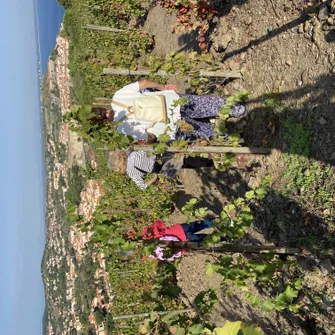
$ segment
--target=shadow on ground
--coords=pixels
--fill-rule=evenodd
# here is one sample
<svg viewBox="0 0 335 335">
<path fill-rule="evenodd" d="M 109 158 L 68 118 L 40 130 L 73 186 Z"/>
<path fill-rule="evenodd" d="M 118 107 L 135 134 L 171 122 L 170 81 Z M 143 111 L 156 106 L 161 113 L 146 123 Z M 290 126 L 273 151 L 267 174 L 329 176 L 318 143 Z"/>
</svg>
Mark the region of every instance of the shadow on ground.
<svg viewBox="0 0 335 335">
<path fill-rule="evenodd" d="M 260 236 L 249 236 L 257 243 L 272 242 L 291 247 L 297 246 L 320 255 L 329 253 L 330 249 L 335 247 L 335 239 L 332 228 L 335 223 L 333 208 L 324 210 L 320 197 L 320 188 L 329 195 L 329 201 L 333 202 L 335 183 L 333 176 L 335 157 L 335 74 L 323 74 L 314 83 L 301 86 L 295 90 L 257 97 L 249 101 L 249 112 L 244 131 L 244 137 L 247 147 L 270 147 L 290 157 L 297 157 L 296 163 L 296 170 L 300 168 L 299 164 L 318 164 L 329 169 L 329 178 L 320 177 L 316 179 L 320 184 L 308 184 L 310 188 L 305 190 L 304 185 L 299 189 L 292 190 L 286 193 L 292 195 L 292 199 L 278 191 L 272 190 L 259 206 L 253 208 L 255 215 L 255 227 Z M 207 168 L 197 169 L 199 195 L 199 207 L 207 207 L 216 214 L 220 212 L 223 204 L 244 195 L 251 187 L 249 182 L 251 178 L 262 178 L 258 171 L 263 162 L 255 155 L 255 160 L 251 160 L 247 165 L 241 168 L 232 168 L 223 172 Z M 193 196 L 180 190 L 177 194 L 177 202 L 179 209 Z M 305 174 L 310 172 L 303 169 L 298 177 L 307 178 Z M 316 170 L 311 169 L 311 173 L 320 173 Z M 278 175 L 279 182 L 282 177 Z M 283 165 L 282 172 L 286 169 Z M 273 170 L 278 169 L 274 165 Z M 225 199 L 219 196 L 224 195 Z"/>
<path fill-rule="evenodd" d="M 249 105 L 249 113 L 246 126 L 244 131 L 246 143 L 249 147 L 260 146 L 269 146 L 290 154 L 304 155 L 324 163 L 335 164 L 335 125 L 334 121 L 335 115 L 335 74 L 329 73 L 321 76 L 312 84 L 308 84 L 300 87 L 295 90 L 272 94 L 267 94 L 250 100 Z M 287 145 L 284 136 L 286 136 L 282 126 L 288 118 L 297 124 L 300 123 L 306 130 L 311 132 L 310 150 L 306 152 L 299 151 L 299 147 Z"/>
</svg>

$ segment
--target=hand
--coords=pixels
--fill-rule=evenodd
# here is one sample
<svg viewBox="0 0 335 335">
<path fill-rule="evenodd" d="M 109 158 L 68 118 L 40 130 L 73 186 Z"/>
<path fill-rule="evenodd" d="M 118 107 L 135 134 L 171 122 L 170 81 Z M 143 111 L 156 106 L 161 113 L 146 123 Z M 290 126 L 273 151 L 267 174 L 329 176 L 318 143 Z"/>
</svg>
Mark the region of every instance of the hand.
<svg viewBox="0 0 335 335">
<path fill-rule="evenodd" d="M 176 85 L 171 84 L 167 84 L 164 86 L 164 90 L 172 90 L 177 93 L 178 92 L 177 87 Z"/>
<path fill-rule="evenodd" d="M 157 175 L 155 172 L 153 178 L 149 180 L 146 184 L 148 186 L 149 186 L 154 183 L 157 179 Z"/>
</svg>

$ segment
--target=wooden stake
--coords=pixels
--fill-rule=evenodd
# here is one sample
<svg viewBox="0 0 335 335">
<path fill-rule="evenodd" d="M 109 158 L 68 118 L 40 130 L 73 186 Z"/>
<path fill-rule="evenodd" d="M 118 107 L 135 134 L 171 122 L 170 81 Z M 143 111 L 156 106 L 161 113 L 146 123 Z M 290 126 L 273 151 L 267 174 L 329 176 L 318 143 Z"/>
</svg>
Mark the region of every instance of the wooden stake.
<svg viewBox="0 0 335 335">
<path fill-rule="evenodd" d="M 113 320 L 117 320 L 135 318 L 148 317 L 152 315 L 153 314 L 163 315 L 167 314 L 171 312 L 177 312 L 182 313 L 195 312 L 195 309 L 193 308 L 188 308 L 190 309 L 185 309 L 168 311 L 164 311 L 160 312 L 154 311 L 151 312 L 138 314 L 128 315 L 117 316 L 113 317 Z"/>
<path fill-rule="evenodd" d="M 132 70 L 128 69 L 112 68 L 104 68 L 103 70 L 103 74 L 108 75 L 133 75 L 137 76 L 140 75 L 147 76 L 151 74 L 150 70 Z M 241 74 L 240 71 L 225 72 L 221 71 L 212 71 L 200 70 L 199 75 L 203 77 L 210 77 L 231 78 L 241 78 Z M 157 76 L 161 76 L 163 77 L 175 75 L 176 74 L 170 74 L 163 70 L 158 70 L 157 72 L 153 73 L 152 74 Z"/>
<path fill-rule="evenodd" d="M 88 25 L 82 27 L 83 29 L 94 30 L 104 31 L 113 32 L 122 32 L 129 31 L 129 30 L 113 28 L 101 26 L 96 25 L 92 25 L 88 24 Z"/>
<path fill-rule="evenodd" d="M 245 147 L 235 147 L 213 146 L 204 146 L 190 145 L 184 148 L 170 147 L 166 149 L 167 152 L 182 153 L 224 153 L 247 154 L 269 154 L 272 150 L 269 148 L 265 148 L 257 147 L 253 148 Z M 141 151 L 150 152 L 154 150 L 152 145 L 135 145 L 133 149 L 137 151 Z"/>
<path fill-rule="evenodd" d="M 170 245 L 177 248 L 190 250 L 197 251 L 220 252 L 246 253 L 263 253 L 286 254 L 291 254 L 293 255 L 301 253 L 299 248 L 289 247 L 265 246 L 263 245 L 253 246 L 255 245 L 234 245 L 227 243 L 223 243 L 215 244 L 214 246 L 210 247 L 205 246 L 203 243 L 197 242 L 179 242 L 163 241 L 159 241 L 159 245 L 163 246 Z"/>
<path fill-rule="evenodd" d="M 137 213 L 141 213 L 152 212 L 155 210 L 151 209 L 147 209 L 133 208 L 119 208 L 115 209 L 106 209 L 105 212 L 108 213 L 128 212 Z"/>
</svg>

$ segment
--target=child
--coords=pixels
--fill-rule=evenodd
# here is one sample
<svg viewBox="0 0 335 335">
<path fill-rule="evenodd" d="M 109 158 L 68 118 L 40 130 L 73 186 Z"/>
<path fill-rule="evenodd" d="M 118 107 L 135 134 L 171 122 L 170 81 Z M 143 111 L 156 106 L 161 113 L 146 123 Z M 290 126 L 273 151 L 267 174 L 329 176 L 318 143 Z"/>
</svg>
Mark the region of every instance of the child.
<svg viewBox="0 0 335 335">
<path fill-rule="evenodd" d="M 175 224 L 166 228 L 162 221 L 155 221 L 151 226 L 145 227 L 142 231 L 142 239 L 147 240 L 158 239 L 162 241 L 180 241 L 201 242 L 205 238 L 207 234 L 196 234 L 203 230 L 211 227 L 211 223 L 214 219 L 208 218 L 207 219 L 190 223 Z M 183 250 L 178 252 L 167 258 L 163 257 L 164 248 L 158 246 L 155 251 L 155 255 L 151 255 L 148 257 L 155 259 L 171 261 L 182 256 L 186 252 Z"/>
<path fill-rule="evenodd" d="M 156 162 L 156 156 L 154 155 L 148 156 L 146 152 L 142 151 L 136 151 L 130 150 L 126 151 L 116 150 L 109 153 L 109 168 L 116 172 L 122 173 L 126 172 L 127 174 L 142 191 L 155 182 L 157 178 L 157 173 L 161 172 L 162 166 Z M 171 159 L 171 155 L 169 156 L 166 155 L 161 158 L 164 162 L 163 174 L 173 179 L 179 171 L 181 167 L 185 167 L 194 168 L 204 166 L 210 166 L 214 163 L 209 159 L 195 158 L 190 157 L 185 159 L 181 156 L 180 159 Z M 154 176 L 148 182 L 144 182 L 143 178 L 146 173 L 154 173 Z"/>
<path fill-rule="evenodd" d="M 143 151 L 134 151 L 130 150 L 126 151 L 116 150 L 109 153 L 109 166 L 113 171 L 117 172 L 122 173 L 126 172 L 127 174 L 135 183 L 141 190 L 145 189 L 153 183 L 154 183 L 157 178 L 158 166 L 156 163 L 156 156 L 149 156 Z M 147 182 L 144 182 L 143 177 L 147 173 L 154 173 L 154 177 Z"/>
</svg>

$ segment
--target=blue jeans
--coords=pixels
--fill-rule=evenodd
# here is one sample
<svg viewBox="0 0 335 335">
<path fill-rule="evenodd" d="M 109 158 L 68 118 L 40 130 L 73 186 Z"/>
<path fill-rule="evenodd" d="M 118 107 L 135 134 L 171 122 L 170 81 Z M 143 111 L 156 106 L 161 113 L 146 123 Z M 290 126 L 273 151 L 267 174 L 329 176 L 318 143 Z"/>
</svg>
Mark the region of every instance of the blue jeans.
<svg viewBox="0 0 335 335">
<path fill-rule="evenodd" d="M 207 234 L 195 234 L 198 232 L 204 229 L 211 228 L 211 223 L 213 219 L 208 218 L 208 219 L 203 220 L 194 222 L 189 223 L 191 224 L 185 224 L 187 223 L 181 224 L 181 225 L 185 233 L 187 240 L 193 242 L 201 242 L 205 238 Z"/>
</svg>

